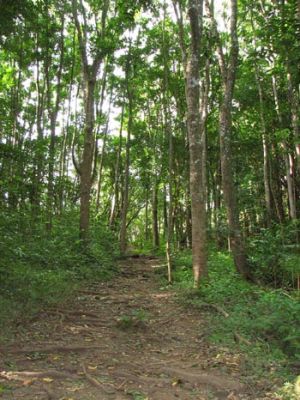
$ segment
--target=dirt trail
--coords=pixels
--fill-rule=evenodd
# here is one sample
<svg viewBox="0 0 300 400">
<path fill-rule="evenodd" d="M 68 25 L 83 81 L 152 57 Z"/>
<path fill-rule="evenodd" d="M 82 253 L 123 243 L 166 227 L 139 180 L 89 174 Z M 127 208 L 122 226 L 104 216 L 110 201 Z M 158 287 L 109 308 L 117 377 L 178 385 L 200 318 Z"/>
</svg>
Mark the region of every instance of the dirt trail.
<svg viewBox="0 0 300 400">
<path fill-rule="evenodd" d="M 75 300 L 65 309 L 46 310 L 31 325 L 29 330 L 24 331 L 15 344 L 8 348 L 0 348 L 0 398 L 7 400 L 16 399 L 33 400 L 117 400 L 128 399 L 169 400 L 173 399 L 226 400 L 256 399 L 255 395 L 249 391 L 249 386 L 241 383 L 241 361 L 233 357 L 227 362 L 209 346 L 205 338 L 206 324 L 199 311 L 185 309 L 176 302 L 174 292 L 162 289 L 154 271 L 160 261 L 147 258 L 137 259 L 131 258 L 121 263 L 121 274 L 111 282 L 96 284 L 79 292 Z"/>
</svg>

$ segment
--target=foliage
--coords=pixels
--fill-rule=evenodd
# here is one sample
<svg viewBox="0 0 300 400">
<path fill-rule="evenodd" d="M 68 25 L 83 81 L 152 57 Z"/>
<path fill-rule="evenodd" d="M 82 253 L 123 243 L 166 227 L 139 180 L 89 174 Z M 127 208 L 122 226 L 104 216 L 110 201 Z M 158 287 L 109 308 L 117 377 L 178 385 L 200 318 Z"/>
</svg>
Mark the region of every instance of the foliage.
<svg viewBox="0 0 300 400">
<path fill-rule="evenodd" d="M 129 0 L 72 2 L 20 0 L 0 2 L 0 320 L 14 320 L 42 306 L 64 301 L 78 284 L 90 279 L 107 279 L 114 273 L 113 259 L 117 252 L 116 238 L 121 225 L 122 215 L 126 215 L 127 242 L 133 245 L 127 249 L 138 253 L 164 255 L 168 228 L 168 212 L 172 210 L 174 226 L 172 251 L 191 245 L 191 196 L 189 184 L 189 145 L 186 119 L 188 115 L 185 88 L 185 51 L 189 46 L 188 1 L 167 1 Z M 281 359 L 299 356 L 299 308 L 292 293 L 299 283 L 300 267 L 299 238 L 300 188 L 299 148 L 299 50 L 299 4 L 296 0 L 252 2 L 240 0 L 238 4 L 239 58 L 232 111 L 230 175 L 234 181 L 242 236 L 247 239 L 247 253 L 253 276 L 270 289 L 260 289 L 241 280 L 234 271 L 228 255 L 214 252 L 209 261 L 209 277 L 199 291 L 185 297 L 193 305 L 207 302 L 225 307 L 230 315 L 226 320 L 213 313 L 214 341 L 233 341 L 234 330 L 255 343 L 253 353 L 261 351 Z M 222 47 L 226 64 L 230 56 L 227 12 L 219 1 L 215 4 L 221 38 L 211 31 L 211 23 L 204 6 L 199 78 L 202 98 L 205 85 L 208 90 L 208 115 L 206 123 L 207 214 L 209 237 L 224 249 L 230 234 L 220 169 L 220 139 L 218 130 L 222 95 L 222 83 L 216 47 Z M 192 288 L 191 254 L 182 252 L 176 255 L 174 277 L 177 286 Z M 94 147 L 94 153 L 87 157 L 92 171 L 89 197 L 79 205 L 85 187 L 82 177 L 84 154 Z M 79 208 L 87 210 L 91 206 L 88 243 L 79 240 L 78 223 Z M 90 64 L 97 55 L 101 63 L 98 74 L 87 82 L 82 79 L 94 70 L 92 65 L 83 66 L 84 58 Z M 95 115 L 88 112 L 86 97 L 89 86 L 93 87 Z M 123 211 L 127 168 L 130 186 L 128 210 Z M 131 139 L 126 143 L 130 115 L 132 119 Z M 76 4 L 81 34 L 74 18 Z M 173 4 L 178 6 L 179 25 L 174 13 Z M 172 153 L 169 147 L 170 132 L 173 140 Z M 131 90 L 133 94 L 131 107 L 128 94 Z M 81 55 L 86 44 L 86 58 Z M 90 128 L 92 137 L 85 140 Z M 94 120 L 90 127 L 87 116 Z M 288 294 L 278 288 L 289 289 Z"/>
<path fill-rule="evenodd" d="M 84 248 L 78 238 L 78 230 L 77 225 L 78 215 L 74 212 L 57 219 L 54 224 L 51 235 L 46 233 L 43 224 L 33 225 L 28 215 L 21 216 L 10 212 L 9 214 L 2 213 L 0 221 L 0 251 L 1 255 L 0 266 L 0 321 L 5 320 L 6 324 L 14 322 L 23 315 L 29 315 L 35 312 L 41 307 L 52 305 L 65 301 L 79 284 L 82 280 L 109 279 L 116 271 L 113 261 L 117 253 L 114 236 L 99 221 L 94 223 L 91 233 L 91 240 L 88 248 Z"/>
<path fill-rule="evenodd" d="M 249 257 L 255 277 L 261 281 L 272 285 L 276 287 L 282 287 L 295 289 L 299 283 L 298 281 L 300 274 L 300 247 L 297 243 L 297 238 L 299 234 L 299 221 L 295 221 L 282 225 L 275 225 L 268 229 L 262 229 L 255 235 L 248 239 Z"/>
<path fill-rule="evenodd" d="M 229 314 L 227 318 L 212 308 L 208 309 L 213 311 L 210 315 L 210 339 L 215 343 L 226 345 L 235 346 L 235 337 L 236 333 L 251 343 L 251 349 L 247 344 L 240 343 L 241 347 L 247 352 L 257 373 L 263 374 L 266 368 L 271 366 L 275 360 L 278 364 L 278 370 L 280 365 L 284 366 L 290 360 L 300 360 L 300 305 L 296 293 L 288 294 L 281 289 L 277 290 L 259 287 L 244 281 L 235 272 L 230 255 L 223 253 L 212 251 L 209 258 L 209 276 L 202 284 L 199 290 L 192 290 L 193 282 L 191 270 L 191 256 L 188 252 L 179 254 L 176 258 L 175 287 L 181 289 L 180 299 L 189 306 L 202 308 L 205 302 L 222 308 Z"/>
<path fill-rule="evenodd" d="M 142 327 L 144 327 L 145 322 L 147 321 L 149 317 L 147 312 L 143 309 L 133 309 L 130 314 L 125 314 L 121 315 L 118 319 L 118 327 L 122 330 L 134 329 L 138 329 Z"/>
<path fill-rule="evenodd" d="M 281 400 L 298 400 L 300 395 L 300 376 L 298 376 L 294 383 L 287 383 L 278 391 L 276 399 Z"/>
</svg>

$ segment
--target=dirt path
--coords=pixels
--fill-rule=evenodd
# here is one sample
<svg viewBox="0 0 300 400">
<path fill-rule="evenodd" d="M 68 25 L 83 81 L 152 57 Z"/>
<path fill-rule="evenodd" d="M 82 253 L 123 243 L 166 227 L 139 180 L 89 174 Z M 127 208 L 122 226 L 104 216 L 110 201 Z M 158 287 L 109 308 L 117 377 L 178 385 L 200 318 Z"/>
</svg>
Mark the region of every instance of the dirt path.
<svg viewBox="0 0 300 400">
<path fill-rule="evenodd" d="M 84 291 L 80 291 L 73 303 L 66 309 L 50 310 L 42 314 L 31 326 L 29 331 L 25 331 L 14 346 L 0 349 L 0 369 L 1 399 L 47 400 L 108 400 L 112 399 L 155 400 L 187 399 L 210 400 L 227 400 L 257 399 L 246 384 L 241 383 L 241 361 L 233 355 L 229 360 L 225 360 L 208 345 L 205 338 L 206 326 L 198 311 L 184 309 L 176 302 L 172 291 L 162 290 L 154 272 L 159 260 L 146 259 L 129 259 L 121 263 L 121 274 L 111 282 L 96 284 Z"/>
</svg>

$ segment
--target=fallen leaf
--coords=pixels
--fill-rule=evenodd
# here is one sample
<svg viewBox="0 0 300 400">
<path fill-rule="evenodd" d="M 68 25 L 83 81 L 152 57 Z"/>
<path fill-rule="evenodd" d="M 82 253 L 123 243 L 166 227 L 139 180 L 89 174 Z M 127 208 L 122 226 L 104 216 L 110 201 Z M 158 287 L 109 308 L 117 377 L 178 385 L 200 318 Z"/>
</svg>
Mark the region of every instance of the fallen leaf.
<svg viewBox="0 0 300 400">
<path fill-rule="evenodd" d="M 175 379 L 174 381 L 173 379 L 172 386 L 176 386 L 182 384 L 182 380 L 180 379 Z"/>
<path fill-rule="evenodd" d="M 54 381 L 54 379 L 48 377 L 44 377 L 46 378 L 43 378 L 43 381 L 47 383 L 50 383 Z"/>
<path fill-rule="evenodd" d="M 96 365 L 96 366 L 88 365 L 88 369 L 91 370 L 95 370 L 99 367 Z"/>
<path fill-rule="evenodd" d="M 23 385 L 26 386 L 28 386 L 32 384 L 35 380 L 36 379 L 31 379 L 23 381 Z"/>
<path fill-rule="evenodd" d="M 239 400 L 239 399 L 232 391 L 227 397 L 226 399 L 229 400 Z"/>
<path fill-rule="evenodd" d="M 61 400 L 74 400 L 74 398 L 69 397 L 65 397 L 65 396 L 61 398 L 58 399 Z"/>
</svg>

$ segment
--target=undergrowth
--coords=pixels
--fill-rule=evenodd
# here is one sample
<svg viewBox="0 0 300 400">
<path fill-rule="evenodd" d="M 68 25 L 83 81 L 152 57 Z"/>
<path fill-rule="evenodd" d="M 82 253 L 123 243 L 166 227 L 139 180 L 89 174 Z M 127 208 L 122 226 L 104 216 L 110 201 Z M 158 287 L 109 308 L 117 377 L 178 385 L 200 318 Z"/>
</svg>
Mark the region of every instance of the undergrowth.
<svg viewBox="0 0 300 400">
<path fill-rule="evenodd" d="M 271 226 L 270 228 L 262 228 L 248 239 L 247 246 L 247 251 L 251 265 L 253 276 L 265 284 L 275 287 L 284 288 L 288 290 L 299 289 L 300 279 L 300 246 L 299 241 L 300 223 L 298 220 L 284 224 Z"/>
<path fill-rule="evenodd" d="M 292 365 L 299 365 L 300 359 L 300 313 L 299 292 L 286 292 L 280 289 L 262 288 L 244 281 L 235 271 L 232 260 L 229 254 L 212 251 L 209 257 L 208 267 L 209 273 L 208 278 L 203 281 L 199 290 L 193 289 L 192 266 L 191 252 L 181 252 L 175 256 L 174 285 L 179 294 L 179 300 L 189 307 L 201 308 L 202 311 L 207 309 L 207 316 L 209 320 L 209 340 L 218 345 L 241 350 L 246 353 L 250 371 L 256 379 L 265 375 L 266 371 L 271 375 L 285 379 L 292 379 L 297 372 Z M 202 306 L 208 303 L 215 305 L 228 313 L 227 318 L 215 308 Z M 237 337 L 245 339 L 237 342 Z"/>
<path fill-rule="evenodd" d="M 108 279 L 115 273 L 114 258 L 116 254 L 116 241 L 111 232 L 98 221 L 94 222 L 91 228 L 89 247 L 84 247 L 82 243 L 78 238 L 78 218 L 74 212 L 55 220 L 51 234 L 45 232 L 44 224 L 32 224 L 28 216 L 2 214 L 0 220 L 0 320 L 1 330 L 0 337 L 9 332 L 12 326 L 26 315 L 26 318 L 45 306 L 60 304 L 68 299 L 72 293 L 83 281 Z"/>
</svg>

